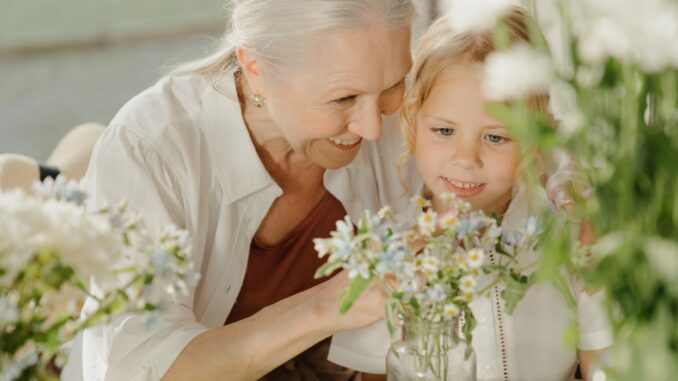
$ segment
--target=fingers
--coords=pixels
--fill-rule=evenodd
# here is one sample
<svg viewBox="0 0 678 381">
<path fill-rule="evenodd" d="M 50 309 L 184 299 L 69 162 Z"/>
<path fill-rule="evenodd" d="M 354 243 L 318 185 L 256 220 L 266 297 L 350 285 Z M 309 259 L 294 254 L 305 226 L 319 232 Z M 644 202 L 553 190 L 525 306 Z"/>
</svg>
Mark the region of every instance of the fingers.
<svg viewBox="0 0 678 381">
<path fill-rule="evenodd" d="M 580 230 L 579 239 L 580 243 L 585 246 L 593 244 L 595 240 L 595 231 L 593 225 L 589 219 L 585 218 L 582 222 L 580 226 Z"/>
</svg>

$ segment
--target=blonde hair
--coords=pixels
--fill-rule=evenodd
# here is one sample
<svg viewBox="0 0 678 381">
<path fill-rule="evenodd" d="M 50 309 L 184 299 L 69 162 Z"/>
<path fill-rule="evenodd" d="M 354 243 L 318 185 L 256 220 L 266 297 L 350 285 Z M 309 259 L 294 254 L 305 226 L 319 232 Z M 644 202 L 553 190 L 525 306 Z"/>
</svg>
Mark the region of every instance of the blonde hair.
<svg viewBox="0 0 678 381">
<path fill-rule="evenodd" d="M 375 21 L 380 21 L 391 27 L 409 28 L 416 14 L 412 0 L 228 0 L 227 5 L 230 15 L 226 31 L 217 50 L 204 58 L 182 65 L 174 71 L 175 74 L 196 73 L 212 75 L 238 68 L 238 63 L 235 54 L 236 49 L 245 48 L 256 54 L 263 70 L 278 72 L 287 67 L 298 65 L 313 54 L 311 47 L 329 33 L 344 28 L 352 28 L 366 26 Z"/>
<path fill-rule="evenodd" d="M 436 20 L 422 36 L 417 47 L 412 68 L 406 80 L 406 89 L 403 103 L 401 107 L 401 128 L 405 143 L 398 165 L 399 172 L 403 164 L 414 154 L 416 141 L 415 122 L 416 115 L 427 99 L 434 85 L 436 78 L 449 67 L 457 64 L 484 63 L 488 55 L 497 50 L 494 31 L 472 31 L 460 33 L 455 32 L 450 24 L 449 18 L 443 16 Z M 532 20 L 521 7 L 513 7 L 501 21 L 505 25 L 509 43 L 523 42 L 532 43 Z M 548 94 L 540 94 L 530 98 L 528 103 L 531 107 L 548 113 Z M 524 170 L 526 161 L 520 158 L 517 171 L 518 177 Z"/>
</svg>

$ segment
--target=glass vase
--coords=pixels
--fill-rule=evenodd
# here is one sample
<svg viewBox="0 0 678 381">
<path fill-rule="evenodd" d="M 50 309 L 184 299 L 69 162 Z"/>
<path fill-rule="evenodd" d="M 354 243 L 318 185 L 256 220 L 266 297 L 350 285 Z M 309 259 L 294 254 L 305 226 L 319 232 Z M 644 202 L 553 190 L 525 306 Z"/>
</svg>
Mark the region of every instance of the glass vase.
<svg viewBox="0 0 678 381">
<path fill-rule="evenodd" d="M 475 355 L 471 348 L 470 357 L 464 358 L 467 345 L 459 336 L 459 321 L 433 322 L 420 319 L 402 319 L 399 335 L 391 346 L 387 356 L 387 381 L 476 381 L 476 364 Z"/>
</svg>

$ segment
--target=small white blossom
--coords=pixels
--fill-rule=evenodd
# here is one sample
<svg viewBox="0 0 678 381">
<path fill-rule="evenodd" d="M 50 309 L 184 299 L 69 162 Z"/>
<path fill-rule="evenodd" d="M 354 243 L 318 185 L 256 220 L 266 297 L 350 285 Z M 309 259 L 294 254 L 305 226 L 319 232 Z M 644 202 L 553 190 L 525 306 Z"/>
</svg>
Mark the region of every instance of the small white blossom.
<svg viewBox="0 0 678 381">
<path fill-rule="evenodd" d="M 369 265 L 366 263 L 362 263 L 350 262 L 346 265 L 346 269 L 348 269 L 348 275 L 349 279 L 353 279 L 359 276 L 366 279 L 370 278 L 369 269 Z"/>
<path fill-rule="evenodd" d="M 385 206 L 381 208 L 378 213 L 378 217 L 381 219 L 384 219 L 389 217 L 392 216 L 392 211 L 390 207 L 389 206 Z"/>
<path fill-rule="evenodd" d="M 439 218 L 439 225 L 441 229 L 446 230 L 450 229 L 454 224 L 456 220 L 457 213 L 456 213 L 452 211 L 448 211 Z"/>
<path fill-rule="evenodd" d="M 323 257 L 330 252 L 330 240 L 324 239 L 316 238 L 314 239 L 313 240 L 314 246 L 314 250 L 317 252 L 319 257 L 321 258 Z"/>
<path fill-rule="evenodd" d="M 431 207 L 431 201 L 427 199 L 420 196 L 416 196 L 411 199 L 412 203 L 416 206 L 420 208 L 424 208 Z"/>
<path fill-rule="evenodd" d="M 440 261 L 435 257 L 430 255 L 426 255 L 421 259 L 422 270 L 428 277 L 432 276 L 438 273 L 440 264 Z"/>
<path fill-rule="evenodd" d="M 475 277 L 470 275 L 467 275 L 460 278 L 459 285 L 460 288 L 464 293 L 475 292 L 477 284 L 477 281 Z"/>
<path fill-rule="evenodd" d="M 469 303 L 473 301 L 476 295 L 475 292 L 471 291 L 467 291 L 466 293 L 465 291 L 461 297 L 461 298 L 464 302 Z"/>
<path fill-rule="evenodd" d="M 441 283 L 437 283 L 431 287 L 427 289 L 426 296 L 426 301 L 433 302 L 437 303 L 441 302 L 447 298 L 448 292 L 447 288 Z"/>
<path fill-rule="evenodd" d="M 353 234 L 354 229 L 353 225 L 349 216 L 347 216 L 349 215 L 345 216 L 344 220 L 338 220 L 336 223 L 336 230 L 340 235 L 343 238 L 351 237 Z"/>
<path fill-rule="evenodd" d="M 484 262 L 485 252 L 481 249 L 472 249 L 467 252 L 466 260 L 470 268 L 475 269 L 479 268 Z"/>
<path fill-rule="evenodd" d="M 449 319 L 456 317 L 459 315 L 460 311 L 459 307 L 455 304 L 453 303 L 449 303 L 444 305 L 443 309 L 443 313 L 446 318 Z"/>
<path fill-rule="evenodd" d="M 417 221 L 418 223 L 419 231 L 422 235 L 426 236 L 430 236 L 434 233 L 436 228 L 437 214 L 434 210 L 429 210 L 420 214 Z"/>
<path fill-rule="evenodd" d="M 456 267 L 461 270 L 465 272 L 468 268 L 468 265 L 467 260 L 463 254 L 461 253 L 455 253 L 453 256 L 453 260 Z"/>
</svg>

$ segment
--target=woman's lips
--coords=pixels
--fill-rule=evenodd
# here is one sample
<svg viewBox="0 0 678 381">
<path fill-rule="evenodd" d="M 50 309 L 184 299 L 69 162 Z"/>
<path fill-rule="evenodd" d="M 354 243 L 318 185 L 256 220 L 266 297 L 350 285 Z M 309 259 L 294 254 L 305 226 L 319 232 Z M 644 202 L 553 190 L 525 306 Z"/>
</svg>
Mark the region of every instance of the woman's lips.
<svg viewBox="0 0 678 381">
<path fill-rule="evenodd" d="M 471 198 L 479 194 L 484 188 L 486 184 L 473 182 L 460 181 L 444 177 L 441 177 L 442 180 L 447 189 L 452 192 L 456 195 L 461 198 Z"/>
</svg>

